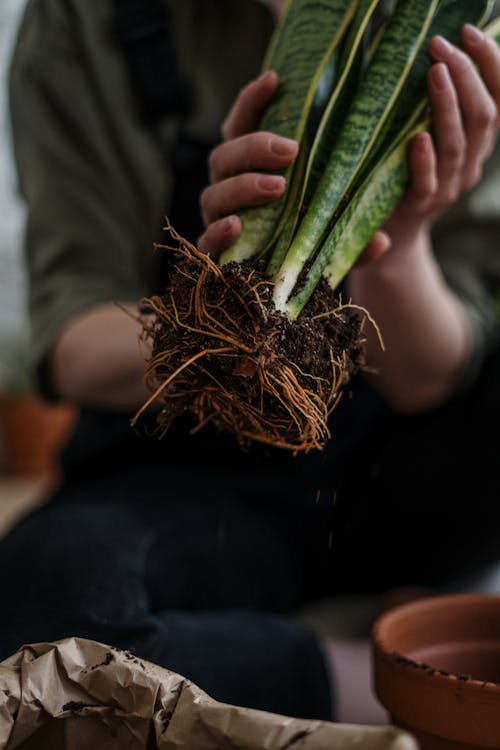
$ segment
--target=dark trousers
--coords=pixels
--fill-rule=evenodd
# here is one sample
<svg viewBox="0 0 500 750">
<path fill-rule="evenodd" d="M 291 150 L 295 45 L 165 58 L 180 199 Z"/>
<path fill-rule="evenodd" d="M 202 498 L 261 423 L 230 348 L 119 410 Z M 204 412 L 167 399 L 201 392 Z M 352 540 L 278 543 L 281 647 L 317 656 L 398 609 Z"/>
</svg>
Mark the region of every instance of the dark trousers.
<svg viewBox="0 0 500 750">
<path fill-rule="evenodd" d="M 0 544 L 2 615 L 0 619 L 0 659 L 14 652 L 22 643 L 80 636 L 119 646 L 185 675 L 219 700 L 298 716 L 328 718 L 330 714 L 330 689 L 318 639 L 289 616 L 309 600 L 328 594 L 382 591 L 401 584 L 439 586 L 499 559 L 500 493 L 497 430 L 500 408 L 498 355 L 473 389 L 443 408 L 419 417 L 403 419 L 357 394 L 335 418 L 332 448 L 318 459 L 287 459 L 267 452 L 246 454 L 218 439 L 191 438 L 184 444 L 175 431 L 165 444 L 138 442 L 130 447 L 128 423 L 100 415 L 84 415 L 80 434 L 66 460 L 66 483 L 50 502 L 19 523 Z"/>
<path fill-rule="evenodd" d="M 227 702 L 304 717 L 329 718 L 331 706 L 327 674 L 318 642 L 310 632 L 283 615 L 303 601 L 306 584 L 301 566 L 305 551 L 298 517 L 282 518 L 272 506 L 252 507 L 245 497 L 213 490 L 200 481 L 196 488 L 176 486 L 175 480 L 165 478 L 164 487 L 128 482 L 112 476 L 65 489 L 19 524 L 0 544 L 2 615 L 0 619 L 0 659 L 12 654 L 23 643 L 55 640 L 75 635 L 131 650 L 137 655 L 185 675 L 214 697 Z"/>
</svg>

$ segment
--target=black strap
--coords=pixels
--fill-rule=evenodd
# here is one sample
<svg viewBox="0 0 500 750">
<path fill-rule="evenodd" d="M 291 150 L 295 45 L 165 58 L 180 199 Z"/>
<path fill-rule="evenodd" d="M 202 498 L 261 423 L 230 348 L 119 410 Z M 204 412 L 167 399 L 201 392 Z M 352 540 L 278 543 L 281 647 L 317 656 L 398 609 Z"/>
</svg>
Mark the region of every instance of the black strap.
<svg viewBox="0 0 500 750">
<path fill-rule="evenodd" d="M 158 119 L 168 114 L 187 115 L 190 109 L 189 88 L 181 71 L 173 48 L 169 39 L 169 16 L 165 3 L 161 0 L 114 0 L 116 30 L 124 52 L 143 115 L 147 121 Z"/>
</svg>

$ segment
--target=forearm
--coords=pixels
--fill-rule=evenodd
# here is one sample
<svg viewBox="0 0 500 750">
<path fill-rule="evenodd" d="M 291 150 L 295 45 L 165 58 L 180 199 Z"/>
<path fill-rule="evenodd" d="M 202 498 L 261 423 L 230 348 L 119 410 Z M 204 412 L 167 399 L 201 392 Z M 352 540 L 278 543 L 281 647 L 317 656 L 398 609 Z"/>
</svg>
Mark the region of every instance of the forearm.
<svg viewBox="0 0 500 750">
<path fill-rule="evenodd" d="M 50 358 L 50 367 L 55 392 L 62 398 L 83 406 L 116 410 L 134 410 L 144 403 L 147 397 L 147 391 L 143 381 L 147 344 L 140 346 L 139 339 L 142 325 L 136 320 L 137 308 L 129 304 L 122 309 L 114 304 L 106 304 L 85 313 L 70 321 L 57 340 Z"/>
<path fill-rule="evenodd" d="M 395 409 L 405 412 L 418 412 L 437 405 L 451 395 L 457 384 L 467 360 L 470 345 L 468 323 L 461 303 L 445 283 L 432 252 L 427 232 L 421 232 L 405 249 L 395 247 L 377 262 L 367 267 L 356 269 L 351 273 L 348 284 L 348 292 L 354 302 L 363 306 L 369 311 L 379 327 L 385 346 L 385 352 L 381 348 L 375 330 L 367 325 L 367 357 L 369 366 L 375 370 L 373 382 Z"/>
</svg>

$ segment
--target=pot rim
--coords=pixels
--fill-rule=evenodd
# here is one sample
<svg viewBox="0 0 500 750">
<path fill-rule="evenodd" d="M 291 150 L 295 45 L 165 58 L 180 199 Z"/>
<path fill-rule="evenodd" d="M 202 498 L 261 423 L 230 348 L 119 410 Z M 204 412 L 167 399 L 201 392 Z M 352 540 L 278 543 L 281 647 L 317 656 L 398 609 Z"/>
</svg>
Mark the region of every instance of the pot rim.
<svg viewBox="0 0 500 750">
<path fill-rule="evenodd" d="M 463 690 L 475 690 L 479 687 L 484 691 L 493 694 L 500 694 L 500 682 L 488 681 L 478 679 L 465 675 L 449 672 L 435 668 L 431 665 L 416 661 L 406 654 L 390 647 L 387 640 L 387 631 L 399 621 L 423 611 L 431 612 L 436 611 L 442 611 L 443 607 L 453 607 L 474 606 L 476 610 L 481 606 L 486 609 L 495 610 L 500 622 L 500 594 L 471 592 L 469 593 L 449 594 L 420 598 L 414 601 L 392 608 L 378 617 L 373 626 L 371 635 L 372 645 L 376 654 L 385 661 L 390 662 L 395 669 L 404 671 L 411 670 L 427 678 L 431 676 L 439 683 L 447 684 L 451 681 L 460 681 Z"/>
<path fill-rule="evenodd" d="M 391 716 L 394 723 L 415 732 L 457 743 L 457 747 L 486 748 L 500 748 L 500 683 L 480 680 L 464 675 L 449 673 L 412 659 L 410 655 L 397 650 L 397 640 L 405 638 L 405 626 L 416 614 L 420 627 L 426 613 L 437 615 L 435 622 L 440 628 L 455 613 L 459 625 L 456 639 L 461 641 L 460 625 L 463 621 L 462 607 L 470 608 L 476 621 L 485 616 L 486 626 L 485 641 L 500 641 L 500 594 L 465 593 L 428 597 L 395 607 L 379 616 L 372 628 L 372 654 L 374 669 L 374 689 L 379 699 Z M 424 632 L 421 627 L 414 629 L 417 634 L 415 648 L 419 648 L 418 633 Z M 499 625 L 497 639 L 496 630 L 497 621 Z M 391 645 L 392 635 L 395 643 Z"/>
</svg>

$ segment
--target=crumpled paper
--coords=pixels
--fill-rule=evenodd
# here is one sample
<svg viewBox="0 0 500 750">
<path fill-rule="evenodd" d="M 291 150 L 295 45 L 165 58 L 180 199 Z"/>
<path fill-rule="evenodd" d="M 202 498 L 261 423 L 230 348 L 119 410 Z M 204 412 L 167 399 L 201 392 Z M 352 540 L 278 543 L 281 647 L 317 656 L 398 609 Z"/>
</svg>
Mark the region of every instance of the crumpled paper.
<svg viewBox="0 0 500 750">
<path fill-rule="evenodd" d="M 43 643 L 24 646 L 14 655 L 0 664 L 0 750 L 153 750 L 289 750 L 416 750 L 417 745 L 409 735 L 393 727 L 375 728 L 296 719 L 224 704 L 213 700 L 194 684 L 177 674 L 140 659 L 128 652 L 84 639 L 70 638 L 54 643 Z"/>
</svg>

